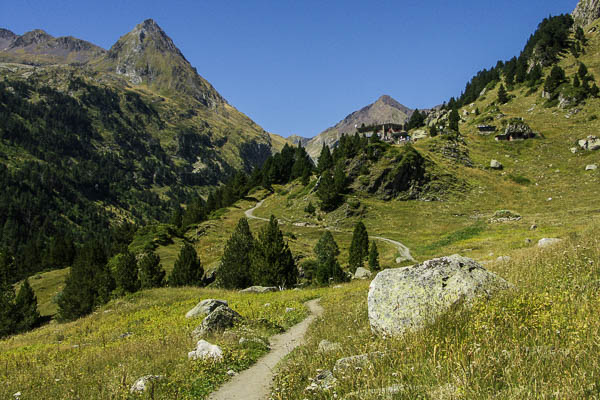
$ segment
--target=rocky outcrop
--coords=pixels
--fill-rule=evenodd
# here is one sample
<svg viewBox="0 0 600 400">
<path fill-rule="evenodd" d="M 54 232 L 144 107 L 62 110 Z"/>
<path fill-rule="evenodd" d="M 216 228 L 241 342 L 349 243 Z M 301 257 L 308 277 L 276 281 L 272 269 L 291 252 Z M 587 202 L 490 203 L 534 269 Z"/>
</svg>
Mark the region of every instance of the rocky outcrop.
<svg viewBox="0 0 600 400">
<path fill-rule="evenodd" d="M 523 140 L 533 138 L 537 135 L 533 131 L 528 124 L 524 122 L 520 119 L 512 119 L 506 127 L 504 134 L 498 135 L 494 138 L 498 141 L 503 140 L 511 141 L 516 140 Z"/>
<path fill-rule="evenodd" d="M 196 317 L 200 315 L 207 315 L 211 313 L 220 306 L 224 306 L 228 307 L 228 303 L 226 300 L 210 299 L 205 299 L 197 304 L 195 307 L 186 313 L 186 318 L 192 318 Z"/>
<path fill-rule="evenodd" d="M 469 302 L 477 296 L 489 296 L 501 289 L 505 289 L 510 286 L 505 280 L 486 270 L 474 260 L 456 255 L 431 260 L 410 267 L 385 270 L 379 273 L 371 283 L 368 298 L 368 314 L 372 330 L 376 333 L 384 335 L 400 335 L 408 331 L 419 329 L 432 322 L 440 315 L 459 302 Z"/>
<path fill-rule="evenodd" d="M 572 14 L 575 24 L 582 27 L 590 24 L 600 17 L 600 0 L 580 0 Z"/>
<path fill-rule="evenodd" d="M 207 334 L 221 332 L 228 328 L 233 327 L 238 322 L 242 320 L 241 315 L 227 306 L 220 305 L 204 319 L 200 325 L 192 332 L 193 337 L 201 337 Z"/>
<path fill-rule="evenodd" d="M 600 149 L 600 139 L 596 136 L 591 135 L 586 138 L 578 141 L 578 145 L 584 150 L 594 151 Z"/>
</svg>

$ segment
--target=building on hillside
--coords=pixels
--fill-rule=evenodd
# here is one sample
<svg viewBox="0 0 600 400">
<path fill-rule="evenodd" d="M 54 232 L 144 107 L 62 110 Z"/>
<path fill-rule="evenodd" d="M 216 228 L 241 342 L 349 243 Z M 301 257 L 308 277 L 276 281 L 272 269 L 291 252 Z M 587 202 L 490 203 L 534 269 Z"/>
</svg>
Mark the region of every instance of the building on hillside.
<svg viewBox="0 0 600 400">
<path fill-rule="evenodd" d="M 480 134 L 486 134 L 491 133 L 496 131 L 497 129 L 495 126 L 491 125 L 481 125 L 477 126 L 478 129 Z"/>
</svg>

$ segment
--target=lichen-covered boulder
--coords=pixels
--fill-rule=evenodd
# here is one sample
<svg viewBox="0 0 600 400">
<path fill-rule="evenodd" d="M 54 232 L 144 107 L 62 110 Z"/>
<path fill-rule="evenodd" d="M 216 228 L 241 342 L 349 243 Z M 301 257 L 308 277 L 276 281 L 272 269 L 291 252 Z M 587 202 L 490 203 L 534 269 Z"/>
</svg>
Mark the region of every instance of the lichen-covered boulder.
<svg viewBox="0 0 600 400">
<path fill-rule="evenodd" d="M 218 307 L 222 305 L 224 306 L 228 306 L 228 302 L 226 300 L 210 299 L 205 299 L 200 302 L 192 309 L 186 313 L 186 318 L 192 318 L 196 317 L 200 315 L 205 315 L 209 314 L 213 311 Z"/>
<path fill-rule="evenodd" d="M 385 270 L 379 273 L 371 283 L 368 296 L 368 314 L 372 330 L 376 333 L 384 335 L 400 335 L 408 331 L 418 329 L 433 321 L 452 306 L 461 301 L 467 302 L 480 295 L 488 296 L 501 289 L 509 288 L 510 284 L 503 279 L 485 269 L 474 260 L 456 255 L 431 260 L 409 267 Z"/>
<path fill-rule="evenodd" d="M 279 291 L 277 287 L 270 287 L 256 286 L 253 286 L 240 290 L 240 292 L 245 293 L 263 293 Z"/>
<path fill-rule="evenodd" d="M 200 360 L 223 361 L 223 354 L 222 349 L 218 346 L 210 343 L 204 340 L 197 341 L 196 349 L 188 353 L 188 359 L 195 360 L 202 359 Z"/>
<path fill-rule="evenodd" d="M 371 271 L 363 267 L 358 267 L 353 277 L 353 279 L 363 280 L 370 279 L 372 275 Z"/>
<path fill-rule="evenodd" d="M 241 315 L 227 306 L 220 305 L 204 319 L 200 325 L 192 332 L 193 337 L 198 338 L 210 333 L 221 332 L 228 328 L 233 327 L 235 323 L 241 321 L 242 319 Z"/>
</svg>

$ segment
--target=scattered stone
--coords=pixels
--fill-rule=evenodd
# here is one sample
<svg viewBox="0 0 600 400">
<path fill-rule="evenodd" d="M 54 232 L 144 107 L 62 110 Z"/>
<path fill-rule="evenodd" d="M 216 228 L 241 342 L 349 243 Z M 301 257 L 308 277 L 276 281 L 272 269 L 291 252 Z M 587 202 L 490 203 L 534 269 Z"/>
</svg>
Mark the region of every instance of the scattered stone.
<svg viewBox="0 0 600 400">
<path fill-rule="evenodd" d="M 188 353 L 188 359 L 192 360 L 196 360 L 200 359 L 204 360 L 221 361 L 223 360 L 223 353 L 220 347 L 216 345 L 211 344 L 205 340 L 201 340 L 197 342 L 196 349 Z"/>
<path fill-rule="evenodd" d="M 525 240 L 525 244 L 529 245 L 530 243 L 531 245 L 532 241 L 530 238 L 526 238 Z"/>
<path fill-rule="evenodd" d="M 14 392 L 13 396 L 15 399 L 16 400 L 20 400 L 20 398 L 22 395 L 22 393 L 20 391 L 15 393 Z"/>
<path fill-rule="evenodd" d="M 543 238 L 538 241 L 538 247 L 542 247 L 540 248 L 551 246 L 558 243 L 562 241 L 562 239 L 556 238 Z"/>
<path fill-rule="evenodd" d="M 131 332 L 126 332 L 124 333 L 119 336 L 120 338 L 121 339 L 125 339 L 133 335 L 133 333 Z"/>
<path fill-rule="evenodd" d="M 226 300 L 210 299 L 205 299 L 200 302 L 192 309 L 186 313 L 186 318 L 194 318 L 201 315 L 207 315 L 214 311 L 217 307 L 222 306 L 228 306 L 228 302 Z"/>
<path fill-rule="evenodd" d="M 502 263 L 506 263 L 511 261 L 511 257 L 509 256 L 501 256 L 497 258 L 496 261 Z"/>
<path fill-rule="evenodd" d="M 363 370 L 367 368 L 372 367 L 373 361 L 380 360 L 386 355 L 382 352 L 373 352 L 342 358 L 337 360 L 334 366 L 333 372 L 335 376 L 341 377 L 340 376 L 353 374 L 357 370 Z"/>
<path fill-rule="evenodd" d="M 329 341 L 324 339 L 319 343 L 318 347 L 318 351 L 324 353 L 341 351 L 342 349 L 341 345 L 338 343 Z"/>
<path fill-rule="evenodd" d="M 270 307 L 271 305 L 271 303 L 266 303 L 262 306 L 265 307 Z"/>
<path fill-rule="evenodd" d="M 342 287 L 342 285 L 337 285 L 332 288 L 337 289 L 343 288 Z"/>
<path fill-rule="evenodd" d="M 136 380 L 134 384 L 130 387 L 130 393 L 139 393 L 143 392 L 147 390 L 149 384 L 153 384 L 153 383 L 161 380 L 165 377 L 162 375 L 146 375 Z"/>
<path fill-rule="evenodd" d="M 600 139 L 595 136 L 591 135 L 586 138 L 587 139 L 582 139 L 578 141 L 579 146 L 584 150 L 593 151 L 600 149 Z"/>
<path fill-rule="evenodd" d="M 285 313 L 289 313 L 295 310 L 295 308 L 289 307 L 288 306 L 285 310 Z"/>
<path fill-rule="evenodd" d="M 245 293 L 263 293 L 279 291 L 277 287 L 270 287 L 256 286 L 252 286 L 247 288 L 240 291 L 240 292 Z"/>
<path fill-rule="evenodd" d="M 491 217 L 490 222 L 504 222 L 517 221 L 521 220 L 522 216 L 517 213 L 513 211 L 507 210 L 497 210 L 494 214 L 492 218 Z"/>
<path fill-rule="evenodd" d="M 400 335 L 407 331 L 418 330 L 454 305 L 463 301 L 470 303 L 475 297 L 483 295 L 488 296 L 499 290 L 510 288 L 510 284 L 498 276 L 488 271 L 472 259 L 455 255 L 426 261 L 410 267 L 385 270 L 379 273 L 371 283 L 368 296 L 368 314 L 372 331 L 384 335 Z"/>
<path fill-rule="evenodd" d="M 227 375 L 231 377 L 235 376 L 238 374 L 233 370 L 231 369 L 227 371 Z"/>
<path fill-rule="evenodd" d="M 503 165 L 498 161 L 494 159 L 490 161 L 490 168 L 497 170 L 501 170 L 503 169 Z"/>
<path fill-rule="evenodd" d="M 406 392 L 408 388 L 402 385 L 393 385 L 388 387 L 380 389 L 371 389 L 359 391 L 352 392 L 344 396 L 344 400 L 361 400 L 366 398 L 371 399 L 386 400 L 390 400 L 395 399 L 397 395 L 403 392 Z"/>
<path fill-rule="evenodd" d="M 363 280 L 371 278 L 372 274 L 369 270 L 363 267 L 358 267 L 353 277 L 353 279 L 358 279 Z"/>
<path fill-rule="evenodd" d="M 590 171 L 597 170 L 598 166 L 595 164 L 589 164 L 591 165 L 587 165 L 585 169 L 586 171 Z"/>
<path fill-rule="evenodd" d="M 576 154 L 578 150 L 577 147 L 571 147 L 570 150 L 573 154 Z"/>
<path fill-rule="evenodd" d="M 251 344 L 259 344 L 259 345 L 268 349 L 270 348 L 269 344 L 267 343 L 262 339 L 257 337 L 249 338 L 250 339 L 244 337 L 240 338 L 239 343 L 240 345 L 245 346 Z"/>
<path fill-rule="evenodd" d="M 228 328 L 232 327 L 237 322 L 241 321 L 242 319 L 241 315 L 227 306 L 220 305 L 204 319 L 200 325 L 192 332 L 192 335 L 197 338 L 205 335 L 209 333 L 221 332 Z"/>
<path fill-rule="evenodd" d="M 318 372 L 317 376 L 313 379 L 311 384 L 305 388 L 305 392 L 315 392 L 328 391 L 334 388 L 337 383 L 337 379 L 334 377 L 332 372 L 328 370 Z"/>
<path fill-rule="evenodd" d="M 530 230 L 532 230 L 532 231 L 537 229 L 538 228 L 536 224 L 534 224 L 530 226 Z"/>
</svg>

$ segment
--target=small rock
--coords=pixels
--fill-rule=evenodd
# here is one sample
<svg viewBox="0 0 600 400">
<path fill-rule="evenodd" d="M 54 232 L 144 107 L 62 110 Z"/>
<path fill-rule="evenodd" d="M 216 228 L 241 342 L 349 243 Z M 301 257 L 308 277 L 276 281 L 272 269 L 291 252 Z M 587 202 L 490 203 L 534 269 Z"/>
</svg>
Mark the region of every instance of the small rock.
<svg viewBox="0 0 600 400">
<path fill-rule="evenodd" d="M 600 149 L 600 140 L 598 137 L 590 135 L 586 139 L 582 139 L 578 141 L 579 146 L 583 149 L 585 150 L 594 151 Z"/>
<path fill-rule="evenodd" d="M 578 150 L 577 147 L 571 147 L 570 150 L 573 154 L 576 154 Z"/>
<path fill-rule="evenodd" d="M 510 256 L 501 256 L 496 259 L 497 263 L 498 262 L 504 263 L 512 261 Z"/>
<path fill-rule="evenodd" d="M 538 247 L 542 247 L 540 248 L 551 246 L 558 243 L 562 241 L 562 239 L 556 238 L 543 238 L 538 241 Z"/>
<path fill-rule="evenodd" d="M 205 335 L 209 333 L 221 332 L 228 328 L 233 327 L 235 323 L 241 321 L 242 319 L 241 315 L 227 306 L 220 305 L 204 319 L 200 325 L 192 332 L 192 335 L 197 338 Z"/>
<path fill-rule="evenodd" d="M 503 166 L 499 161 L 495 160 L 491 160 L 490 164 L 490 168 L 497 170 L 502 170 L 503 168 Z"/>
<path fill-rule="evenodd" d="M 124 339 L 129 337 L 133 335 L 133 333 L 131 332 L 126 332 L 124 333 L 119 336 L 121 338 L 119 339 Z"/>
<path fill-rule="evenodd" d="M 337 376 L 350 375 L 348 374 L 353 373 L 357 369 L 363 369 L 367 368 L 372 365 L 373 361 L 377 360 L 381 360 L 386 354 L 382 352 L 373 352 L 364 354 L 347 357 L 342 358 L 337 360 L 334 366 L 333 373 Z"/>
<path fill-rule="evenodd" d="M 331 342 L 327 340 L 323 340 L 319 343 L 318 347 L 318 351 L 321 352 L 325 353 L 330 352 L 341 351 L 342 348 L 340 344 L 335 342 Z"/>
<path fill-rule="evenodd" d="M 530 230 L 532 230 L 532 231 L 537 229 L 538 228 L 536 224 L 534 224 L 530 226 Z"/>
<path fill-rule="evenodd" d="M 271 303 L 266 303 L 262 306 L 265 307 L 270 307 L 271 305 Z"/>
<path fill-rule="evenodd" d="M 370 271 L 363 267 L 358 267 L 353 277 L 353 279 L 359 279 L 363 280 L 371 278 L 372 274 L 371 271 Z"/>
<path fill-rule="evenodd" d="M 337 289 L 343 288 L 342 287 L 342 285 L 337 285 L 332 288 Z"/>
<path fill-rule="evenodd" d="M 328 370 L 318 372 L 317 376 L 313 379 L 311 384 L 305 388 L 305 392 L 313 392 L 328 391 L 332 389 L 337 383 L 337 379 L 334 377 L 332 372 Z"/>
<path fill-rule="evenodd" d="M 205 299 L 200 302 L 192 309 L 186 313 L 186 318 L 194 318 L 200 315 L 208 315 L 218 307 L 222 305 L 228 306 L 228 302 L 226 300 L 210 299 Z"/>
<path fill-rule="evenodd" d="M 269 345 L 262 339 L 257 337 L 249 338 L 250 339 L 243 337 L 239 339 L 239 344 L 243 346 L 250 344 L 258 344 L 263 347 L 269 349 Z"/>
<path fill-rule="evenodd" d="M 134 384 L 132 385 L 130 389 L 130 393 L 138 393 L 146 391 L 148 384 L 156 382 L 161 380 L 165 377 L 162 375 L 146 375 L 136 380 Z"/>
<path fill-rule="evenodd" d="M 197 342 L 196 349 L 188 353 L 188 359 L 192 360 L 203 359 L 201 360 L 223 361 L 223 353 L 220 347 L 216 345 L 211 344 L 205 340 L 201 340 Z"/>
<path fill-rule="evenodd" d="M 586 171 L 590 171 L 597 170 L 598 166 L 595 164 L 589 164 L 591 165 L 587 165 L 585 169 Z"/>
<path fill-rule="evenodd" d="M 295 310 L 295 308 L 289 307 L 288 306 L 285 310 L 285 313 L 289 313 Z"/>
<path fill-rule="evenodd" d="M 19 400 L 22 395 L 22 393 L 20 391 L 15 393 L 14 392 L 13 397 L 17 400 Z"/>
<path fill-rule="evenodd" d="M 529 245 L 530 244 L 532 243 L 532 240 L 528 238 L 525 239 L 525 244 Z"/>
<path fill-rule="evenodd" d="M 263 293 L 279 291 L 277 287 L 270 287 L 256 286 L 252 286 L 245 289 L 239 291 L 245 293 Z"/>
<path fill-rule="evenodd" d="M 227 375 L 231 377 L 236 376 L 237 374 L 234 370 L 230 369 L 227 371 Z"/>
</svg>

